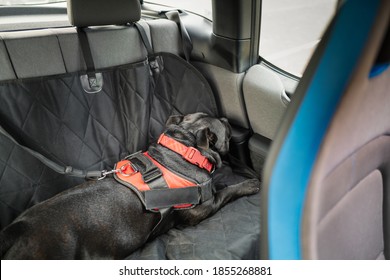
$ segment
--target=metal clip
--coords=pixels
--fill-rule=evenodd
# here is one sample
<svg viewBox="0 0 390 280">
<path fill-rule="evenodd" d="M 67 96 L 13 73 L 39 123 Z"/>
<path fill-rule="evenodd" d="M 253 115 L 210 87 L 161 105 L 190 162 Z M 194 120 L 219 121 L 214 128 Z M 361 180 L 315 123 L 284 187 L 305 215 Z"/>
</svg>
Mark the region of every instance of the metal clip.
<svg viewBox="0 0 390 280">
<path fill-rule="evenodd" d="M 109 171 L 105 170 L 102 170 L 101 172 L 101 176 L 92 180 L 96 180 L 99 181 L 105 179 L 107 176 L 115 173 L 119 173 L 123 176 L 129 177 L 139 172 L 139 169 L 133 164 L 129 161 L 128 163 L 122 166 L 118 169 L 113 169 Z M 125 172 L 128 165 L 130 165 L 134 171 L 128 174 L 126 173 Z"/>
<path fill-rule="evenodd" d="M 101 173 L 101 177 L 97 178 L 98 181 L 105 179 L 107 175 L 114 173 L 116 173 L 116 170 L 106 171 L 108 170 L 102 170 Z"/>
<path fill-rule="evenodd" d="M 128 163 L 120 167 L 120 169 L 115 170 L 123 176 L 128 177 L 129 177 L 139 172 L 138 168 L 133 164 L 129 161 Z M 133 172 L 129 174 L 125 173 L 125 169 L 126 169 L 128 165 L 130 165 L 134 171 Z"/>
</svg>

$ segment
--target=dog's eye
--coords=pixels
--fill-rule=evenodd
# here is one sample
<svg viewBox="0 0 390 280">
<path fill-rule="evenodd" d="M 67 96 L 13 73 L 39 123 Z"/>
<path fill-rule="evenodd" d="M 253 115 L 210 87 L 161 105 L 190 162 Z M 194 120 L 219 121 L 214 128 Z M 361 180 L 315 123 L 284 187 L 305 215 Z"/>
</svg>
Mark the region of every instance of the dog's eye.
<svg viewBox="0 0 390 280">
<path fill-rule="evenodd" d="M 209 137 L 209 145 L 211 146 L 215 146 L 216 142 L 217 142 L 218 138 L 214 133 L 211 133 Z"/>
</svg>

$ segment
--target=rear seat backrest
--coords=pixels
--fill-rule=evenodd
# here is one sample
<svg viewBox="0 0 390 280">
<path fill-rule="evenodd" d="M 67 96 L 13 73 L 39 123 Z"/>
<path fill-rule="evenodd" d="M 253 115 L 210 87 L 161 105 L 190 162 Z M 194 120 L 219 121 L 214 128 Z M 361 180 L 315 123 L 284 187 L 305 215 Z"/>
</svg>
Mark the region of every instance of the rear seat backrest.
<svg viewBox="0 0 390 280">
<path fill-rule="evenodd" d="M 152 47 L 156 53 L 163 52 L 167 52 L 182 56 L 184 55 L 182 49 L 180 38 L 180 34 L 178 29 L 176 23 L 172 21 L 161 19 L 153 20 L 147 22 L 148 27 L 149 25 L 152 42 Z"/>
<path fill-rule="evenodd" d="M 2 40 L 5 47 L 3 56 L 8 54 L 9 58 L 6 64 L 10 66 L 5 73 L 0 73 L 5 76 L 0 77 L 0 81 L 12 77 L 19 79 L 55 75 L 66 73 L 65 66 L 61 54 L 61 50 L 56 36 L 55 36 L 48 30 L 39 30 L 37 31 L 27 31 L 0 33 L 0 37 Z"/>
<path fill-rule="evenodd" d="M 0 70 L 0 82 L 17 79 L 41 77 L 69 73 L 86 70 L 86 66 L 82 54 L 80 43 L 75 28 L 59 28 L 55 29 L 9 32 L 0 32 L 0 62 L 2 66 Z M 88 37 L 94 62 L 97 69 L 108 68 L 138 62 L 146 58 L 147 52 L 137 31 L 133 26 L 113 26 L 106 26 L 92 27 L 88 29 Z M 158 19 L 153 21 L 143 22 L 143 26 L 150 27 L 150 33 L 153 48 L 156 53 L 166 52 L 178 55 L 182 55 L 180 36 L 176 23 L 163 19 Z"/>
<path fill-rule="evenodd" d="M 12 66 L 8 56 L 5 44 L 3 40 L 1 40 L 1 33 L 0 36 L 0 66 L 1 64 L 0 71 L 0 81 L 17 79 L 12 68 Z"/>
<path fill-rule="evenodd" d="M 86 70 L 79 41 L 75 28 L 64 28 L 62 29 L 38 30 L 0 33 L 1 42 L 0 47 L 0 59 L 5 67 L 0 72 L 0 81 L 28 78 L 42 77 L 69 73 Z M 95 64 L 98 69 L 107 68 L 141 61 L 145 59 L 147 53 L 135 28 L 126 26 L 113 26 L 111 27 L 97 27 L 88 29 L 88 37 L 93 57 Z"/>
</svg>

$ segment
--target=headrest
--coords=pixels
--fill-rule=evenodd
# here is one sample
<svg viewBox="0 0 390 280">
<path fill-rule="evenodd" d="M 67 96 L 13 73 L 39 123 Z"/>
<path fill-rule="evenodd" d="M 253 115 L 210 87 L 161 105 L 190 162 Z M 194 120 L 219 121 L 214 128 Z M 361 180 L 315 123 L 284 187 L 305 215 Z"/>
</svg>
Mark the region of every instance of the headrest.
<svg viewBox="0 0 390 280">
<path fill-rule="evenodd" d="M 80 27 L 104 25 L 119 25 L 139 21 L 141 14 L 140 0 L 67 0 L 67 11 L 69 20 L 72 25 Z"/>
</svg>

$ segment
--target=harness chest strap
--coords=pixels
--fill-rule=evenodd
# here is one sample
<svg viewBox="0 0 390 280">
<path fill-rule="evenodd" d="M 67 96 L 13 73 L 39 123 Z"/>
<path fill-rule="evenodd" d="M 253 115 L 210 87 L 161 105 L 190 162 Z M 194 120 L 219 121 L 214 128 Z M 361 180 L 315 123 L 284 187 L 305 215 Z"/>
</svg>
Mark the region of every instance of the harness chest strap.
<svg viewBox="0 0 390 280">
<path fill-rule="evenodd" d="M 186 209 L 212 198 L 211 179 L 201 184 L 189 180 L 167 169 L 156 161 L 146 153 L 138 153 L 129 157 L 129 159 L 123 160 L 117 163 L 115 169 L 119 171 L 114 173 L 114 177 L 117 181 L 133 190 L 139 197 L 147 210 L 156 211 L 160 209 L 172 207 L 176 209 Z M 158 180 L 159 184 L 152 184 Z"/>
</svg>

